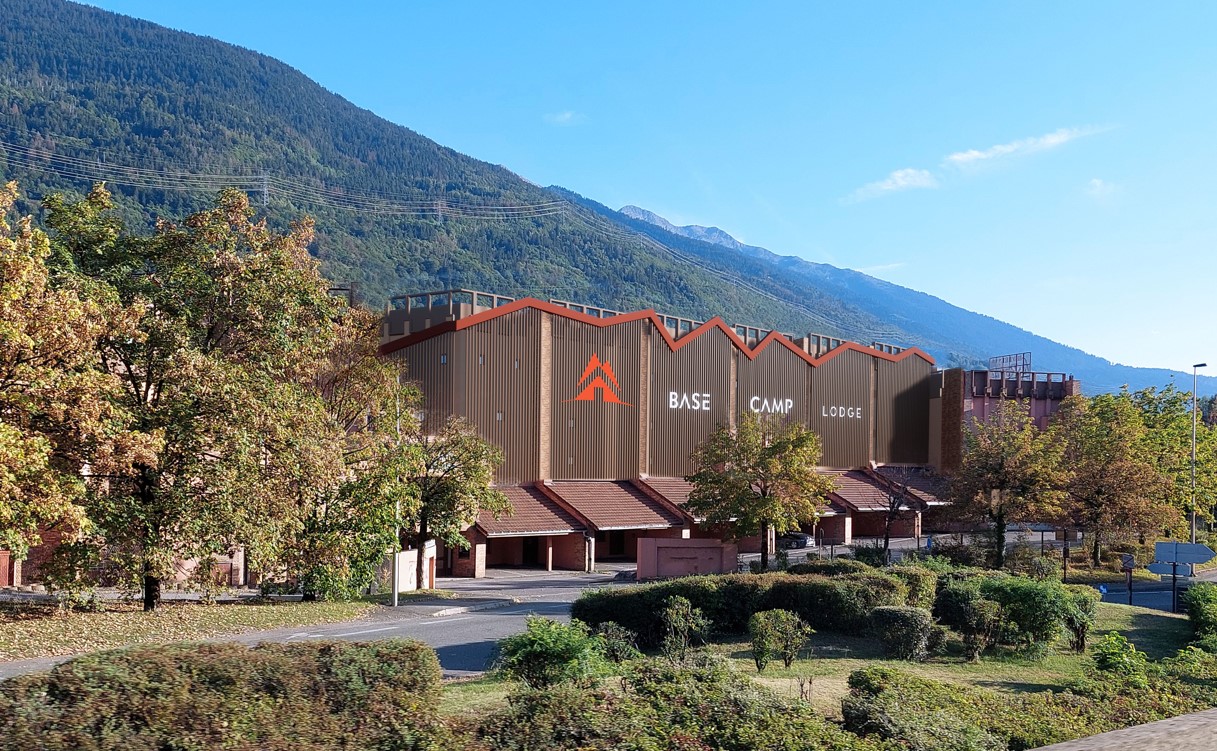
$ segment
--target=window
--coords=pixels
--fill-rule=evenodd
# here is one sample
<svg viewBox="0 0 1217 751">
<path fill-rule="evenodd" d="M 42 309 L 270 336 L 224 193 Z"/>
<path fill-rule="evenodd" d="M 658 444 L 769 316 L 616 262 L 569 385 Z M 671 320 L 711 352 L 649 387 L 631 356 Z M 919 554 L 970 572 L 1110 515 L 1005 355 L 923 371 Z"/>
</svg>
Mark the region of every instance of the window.
<svg viewBox="0 0 1217 751">
<path fill-rule="evenodd" d="M 496 421 L 501 422 L 503 419 L 503 413 L 502 411 L 498 411 L 497 413 L 496 411 Z"/>
<path fill-rule="evenodd" d="M 470 556 L 470 548 L 466 547 L 459 547 L 458 550 L 458 559 L 468 559 Z"/>
<path fill-rule="evenodd" d="M 442 365 L 446 365 L 447 361 L 447 354 L 445 353 L 441 353 L 440 358 L 440 364 Z"/>
</svg>

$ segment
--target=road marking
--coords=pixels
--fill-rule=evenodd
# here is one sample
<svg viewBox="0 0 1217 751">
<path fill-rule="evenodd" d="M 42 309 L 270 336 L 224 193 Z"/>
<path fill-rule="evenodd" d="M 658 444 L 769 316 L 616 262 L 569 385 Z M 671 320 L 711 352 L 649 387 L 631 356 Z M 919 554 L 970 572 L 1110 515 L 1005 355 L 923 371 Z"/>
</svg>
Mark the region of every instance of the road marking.
<svg viewBox="0 0 1217 751">
<path fill-rule="evenodd" d="M 358 635 L 378 632 L 397 629 L 398 625 L 378 628 L 362 630 L 335 634 L 331 635 L 337 638 Z"/>
</svg>

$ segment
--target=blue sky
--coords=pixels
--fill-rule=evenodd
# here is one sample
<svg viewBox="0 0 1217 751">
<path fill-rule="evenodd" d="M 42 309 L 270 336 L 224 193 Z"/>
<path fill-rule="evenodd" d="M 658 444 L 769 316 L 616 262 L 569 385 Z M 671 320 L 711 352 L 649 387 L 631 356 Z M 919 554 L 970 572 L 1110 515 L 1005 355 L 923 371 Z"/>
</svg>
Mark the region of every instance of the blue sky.
<svg viewBox="0 0 1217 751">
<path fill-rule="evenodd" d="M 742 240 L 784 254 L 861 270 L 1125 364 L 1181 369 L 1206 360 L 1217 374 L 1217 325 L 1212 295 L 1217 277 L 1217 3 L 1052 2 L 918 3 L 617 2 L 613 3 L 368 2 L 100 0 L 97 6 L 234 43 L 279 58 L 360 106 L 469 155 L 506 166 L 536 183 L 561 185 L 615 208 L 636 203 L 676 222 L 719 226 Z"/>
</svg>

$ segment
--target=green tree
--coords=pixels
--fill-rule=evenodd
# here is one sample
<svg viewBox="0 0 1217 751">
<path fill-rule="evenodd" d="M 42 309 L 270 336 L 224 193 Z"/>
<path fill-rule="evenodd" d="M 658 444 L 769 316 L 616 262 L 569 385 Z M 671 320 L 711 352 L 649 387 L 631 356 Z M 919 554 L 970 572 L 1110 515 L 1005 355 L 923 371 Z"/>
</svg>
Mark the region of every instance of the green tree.
<svg viewBox="0 0 1217 751">
<path fill-rule="evenodd" d="M 423 551 L 428 540 L 438 538 L 450 546 L 465 548 L 470 544 L 461 532 L 475 522 L 482 510 L 497 515 L 511 512 L 510 503 L 504 494 L 493 487 L 494 472 L 502 462 L 502 451 L 481 438 L 469 424 L 456 417 L 449 417 L 433 432 L 420 422 L 411 433 L 402 435 L 404 445 L 412 447 L 416 461 L 416 472 L 403 480 L 402 495 L 408 498 L 414 514 L 401 534 L 403 546 L 411 537 L 417 551 L 416 580 L 421 589 L 425 584 Z"/>
<path fill-rule="evenodd" d="M 735 429 L 721 425 L 693 453 L 695 471 L 685 479 L 693 484 L 687 504 L 690 511 L 704 518 L 708 525 L 733 523 L 736 536 L 761 535 L 761 570 L 769 570 L 769 529 L 780 534 L 816 520 L 827 495 L 836 488 L 832 480 L 815 472 L 821 457 L 821 441 L 813 431 L 795 422 L 751 412 L 741 414 Z"/>
<path fill-rule="evenodd" d="M 148 445 L 111 429 L 119 417 L 109 400 L 118 386 L 117 378 L 96 368 L 96 342 L 105 336 L 132 336 L 137 312 L 124 309 L 83 278 L 72 273 L 55 273 L 46 265 L 51 252 L 47 236 L 32 226 L 29 216 L 19 219 L 14 227 L 5 222 L 18 195 L 14 182 L 0 188 L 0 546 L 23 558 L 28 546 L 39 541 L 39 528 L 55 528 L 71 541 L 88 530 L 83 504 L 85 467 L 98 471 L 115 471 Z"/>
<path fill-rule="evenodd" d="M 1141 413 L 1146 429 L 1147 451 L 1152 462 L 1172 483 L 1166 495 L 1172 505 L 1185 512 L 1192 510 L 1192 429 L 1191 394 L 1169 385 L 1162 389 L 1148 388 L 1131 393 L 1131 399 Z M 1217 503 L 1217 429 L 1198 421 L 1196 434 L 1195 507 L 1199 518 L 1213 520 L 1213 508 Z"/>
<path fill-rule="evenodd" d="M 310 389 L 302 394 L 301 406 L 292 415 L 301 422 L 288 431 L 292 443 L 279 447 L 289 482 L 284 494 L 296 496 L 296 507 L 285 512 L 294 526 L 291 541 L 283 547 L 283 563 L 300 581 L 305 600 L 313 600 L 320 594 L 345 597 L 370 585 L 377 566 L 396 541 L 396 529 L 402 517 L 413 518 L 417 513 L 415 499 L 401 479 L 415 474 L 419 464 L 418 448 L 405 440 L 417 429 L 414 414 L 420 400 L 417 388 L 404 382 L 402 364 L 379 356 L 379 317 L 361 309 L 345 309 L 338 320 L 338 331 L 331 348 L 317 364 Z"/>
<path fill-rule="evenodd" d="M 1013 400 L 1000 400 L 990 418 L 964 426 L 964 449 L 960 469 L 950 478 L 950 494 L 954 502 L 953 511 L 957 516 L 988 522 L 996 568 L 1004 567 L 1005 537 L 1009 523 L 1059 516 L 1065 475 L 1062 469 L 1063 446 L 1053 433 L 1038 431 L 1025 405 Z"/>
<path fill-rule="evenodd" d="M 126 415 L 125 431 L 151 438 L 156 450 L 132 464 L 131 470 L 91 476 L 87 512 L 100 533 L 89 545 L 103 547 L 109 560 L 142 584 L 144 609 L 157 607 L 162 582 L 180 560 L 199 560 L 205 572 L 212 557 L 243 547 L 254 560 L 273 560 L 285 538 L 284 511 L 297 499 L 289 491 L 298 468 L 284 466 L 286 453 L 278 450 L 311 421 L 292 419 L 313 364 L 330 346 L 337 306 L 307 249 L 313 231 L 307 221 L 280 235 L 253 221 L 246 195 L 232 190 L 220 194 L 214 208 L 189 216 L 181 226 L 162 221 L 150 237 L 133 236 L 113 214 L 109 193 L 98 185 L 83 202 L 69 203 L 54 195 L 45 201 L 58 255 L 74 272 L 111 287 L 120 304 L 142 310 L 135 335 L 100 336 L 96 353 L 102 371 L 117 376 L 122 385 L 114 399 Z"/>
<path fill-rule="evenodd" d="M 1090 533 L 1092 565 L 1099 566 L 1102 543 L 1153 532 L 1179 522 L 1179 511 L 1168 501 L 1172 483 L 1155 465 L 1149 442 L 1150 437 L 1140 412 L 1127 392 L 1118 395 L 1104 394 L 1088 399 L 1081 396 L 1066 397 L 1053 421 L 1052 429 L 1064 446 L 1064 465 L 1067 469 L 1064 515 L 1073 525 Z"/>
</svg>

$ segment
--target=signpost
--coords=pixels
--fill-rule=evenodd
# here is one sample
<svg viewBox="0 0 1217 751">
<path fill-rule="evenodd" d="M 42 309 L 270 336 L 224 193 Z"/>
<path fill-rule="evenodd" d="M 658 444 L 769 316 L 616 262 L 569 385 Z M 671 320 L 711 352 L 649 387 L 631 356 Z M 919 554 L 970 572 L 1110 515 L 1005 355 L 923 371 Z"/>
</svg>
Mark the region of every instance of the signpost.
<svg viewBox="0 0 1217 751">
<path fill-rule="evenodd" d="M 1126 576 L 1126 580 L 1128 604 L 1131 606 L 1133 603 L 1132 584 L 1132 574 L 1135 567 L 1135 560 L 1133 555 L 1127 553 L 1122 555 L 1122 563 L 1121 570 Z"/>
<path fill-rule="evenodd" d="M 1147 568 L 1152 572 L 1172 575 L 1172 612 L 1178 612 L 1178 596 L 1177 592 L 1178 570 L 1179 565 L 1183 564 L 1188 576 L 1192 573 L 1191 564 L 1199 564 L 1207 562 L 1217 557 L 1217 553 L 1201 543 L 1172 542 L 1156 542 L 1155 547 L 1155 557 L 1158 561 Z"/>
</svg>

